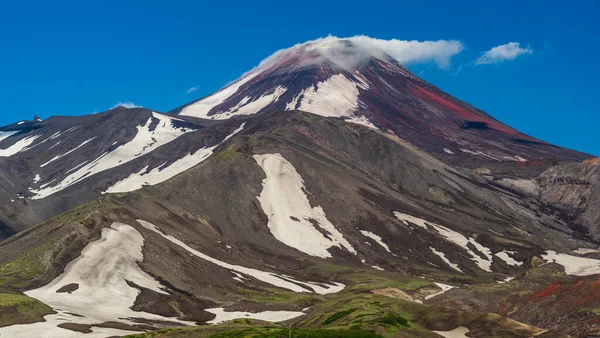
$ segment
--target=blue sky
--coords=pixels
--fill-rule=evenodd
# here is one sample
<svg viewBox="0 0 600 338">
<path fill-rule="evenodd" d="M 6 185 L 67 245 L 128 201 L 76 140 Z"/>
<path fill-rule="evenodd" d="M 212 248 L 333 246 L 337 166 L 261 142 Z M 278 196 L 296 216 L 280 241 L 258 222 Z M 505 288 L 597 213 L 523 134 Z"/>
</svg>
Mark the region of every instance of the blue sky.
<svg viewBox="0 0 600 338">
<path fill-rule="evenodd" d="M 383 39 L 422 40 L 455 39 L 461 41 L 466 49 L 454 57 L 449 69 L 440 69 L 434 64 L 421 64 L 409 66 L 415 73 L 453 95 L 486 111 L 498 119 L 528 134 L 559 145 L 600 155 L 600 114 L 598 106 L 600 68 L 598 64 L 600 27 L 598 20 L 600 8 L 596 1 L 549 2 L 497 1 L 359 1 L 210 1 L 173 1 L 36 1 L 3 3 L 0 13 L 0 126 L 32 116 L 77 115 L 106 110 L 120 102 L 130 102 L 160 111 L 166 111 L 214 91 L 251 68 L 276 50 L 330 34 L 341 37 L 364 35 Z M 478 65 L 474 62 L 487 49 L 511 42 L 519 42 L 521 47 L 534 51 L 503 62 Z M 185 91 L 196 85 L 199 89 L 189 95 Z"/>
</svg>

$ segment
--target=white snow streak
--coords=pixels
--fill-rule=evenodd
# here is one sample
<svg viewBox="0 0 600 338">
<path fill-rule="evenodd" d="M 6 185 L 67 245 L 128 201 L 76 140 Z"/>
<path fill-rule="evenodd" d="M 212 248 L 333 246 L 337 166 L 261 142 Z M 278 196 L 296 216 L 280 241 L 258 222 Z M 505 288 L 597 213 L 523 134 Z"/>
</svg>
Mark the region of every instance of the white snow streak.
<svg viewBox="0 0 600 338">
<path fill-rule="evenodd" d="M 0 131 L 0 142 L 20 132 L 21 131 Z"/>
<path fill-rule="evenodd" d="M 183 242 L 172 236 L 163 234 L 156 226 L 148 222 L 141 220 L 136 220 L 147 229 L 152 231 L 189 252 L 195 256 L 214 264 L 229 270 L 253 277 L 259 280 L 272 285 L 278 287 L 301 293 L 309 293 L 312 289 L 315 293 L 322 294 L 327 294 L 336 293 L 344 289 L 344 285 L 340 283 L 326 286 L 322 283 L 303 282 L 296 280 L 292 277 L 258 270 L 237 265 L 229 264 L 204 254 L 192 248 Z"/>
<path fill-rule="evenodd" d="M 0 157 L 9 157 L 21 152 L 28 150 L 31 145 L 36 140 L 43 135 L 33 135 L 23 138 L 12 145 L 5 149 L 0 149 Z"/>
<path fill-rule="evenodd" d="M 223 88 L 219 91 L 206 98 L 203 99 L 186 107 L 180 112 L 180 115 L 187 116 L 192 116 L 209 119 L 221 119 L 219 115 L 208 116 L 209 112 L 215 107 L 219 105 L 235 94 L 236 94 L 239 88 L 259 74 L 261 72 L 253 72 L 248 74 L 235 82 Z M 222 117 L 226 119 L 230 117 Z"/>
<path fill-rule="evenodd" d="M 492 155 L 487 154 L 480 151 L 473 151 L 468 149 L 460 148 L 459 150 L 464 153 L 471 154 L 471 155 L 480 156 L 490 159 L 498 161 L 502 161 L 499 158 Z"/>
<path fill-rule="evenodd" d="M 324 81 L 320 82 L 316 86 L 311 86 L 305 89 L 298 95 L 300 102 L 298 109 L 304 111 L 323 116 L 330 117 L 353 117 L 353 113 L 358 107 L 359 100 L 358 99 L 359 92 L 357 84 L 341 74 L 336 74 Z M 298 97 L 293 99 L 297 101 Z"/>
<path fill-rule="evenodd" d="M 42 167 L 42 168 L 55 161 L 70 154 L 74 152 L 88 143 L 95 139 L 97 137 L 92 137 L 71 150 L 63 154 L 59 155 L 58 155 L 47 162 L 39 166 Z"/>
<path fill-rule="evenodd" d="M 122 165 L 149 153 L 157 148 L 170 142 L 189 131 L 184 128 L 175 128 L 170 117 L 161 114 L 153 113 L 153 118 L 150 118 L 145 125 L 137 127 L 137 133 L 133 140 L 117 148 L 110 152 L 105 153 L 96 159 L 82 166 L 73 172 L 59 183 L 53 186 L 31 191 L 36 195 L 31 199 L 42 199 L 67 188 L 81 181 L 99 173 Z M 154 131 L 149 130 L 154 118 L 158 119 L 159 122 Z"/>
<path fill-rule="evenodd" d="M 279 154 L 253 155 L 253 157 L 265 172 L 267 177 L 263 182 L 263 190 L 258 198 L 263 210 L 268 218 L 268 227 L 275 238 L 285 244 L 310 255 L 325 258 L 332 257 L 328 249 L 335 246 L 346 249 L 355 254 L 357 253 L 350 244 L 328 219 L 320 206 L 312 207 L 305 193 L 306 189 L 302 178 L 291 164 Z M 313 223 L 317 223 L 320 228 L 328 233 L 328 238 L 318 230 Z"/>
<path fill-rule="evenodd" d="M 220 112 L 214 115 L 210 116 L 211 119 L 227 119 L 234 116 L 246 115 L 250 115 L 255 114 L 270 104 L 276 102 L 282 94 L 283 95 L 287 90 L 287 87 L 279 86 L 274 89 L 273 93 L 269 94 L 265 94 L 251 102 L 251 97 L 246 96 L 236 105 L 224 112 Z"/>
<path fill-rule="evenodd" d="M 430 226 L 443 237 L 447 240 L 460 246 L 470 255 L 472 260 L 484 271 L 491 272 L 492 254 L 490 249 L 481 245 L 472 238 L 468 238 L 457 232 L 446 227 L 412 216 L 398 212 L 394 212 L 394 215 L 405 224 L 412 223 L 426 229 Z M 485 259 L 481 257 L 468 247 L 469 242 L 481 253 L 486 257 Z"/>
<path fill-rule="evenodd" d="M 514 252 L 508 251 L 502 251 L 495 254 L 495 255 L 504 261 L 509 265 L 514 266 L 520 266 L 524 263 L 522 262 L 516 261 L 516 260 L 509 256 L 509 254 L 514 254 Z"/>
<path fill-rule="evenodd" d="M 459 272 L 463 273 L 463 272 L 459 267 L 457 264 L 453 263 L 447 258 L 443 252 L 439 251 L 432 247 L 430 247 L 430 250 L 435 254 L 441 258 L 446 264 L 455 270 Z"/>
<path fill-rule="evenodd" d="M 388 246 L 383 242 L 381 237 L 369 231 L 364 230 L 360 230 L 361 234 L 362 234 L 367 237 L 372 239 L 378 243 L 381 246 L 388 252 L 391 253 L 391 252 Z"/>
<path fill-rule="evenodd" d="M 229 321 L 231 320 L 243 318 L 260 320 L 274 323 L 281 322 L 299 317 L 305 314 L 303 312 L 287 311 L 268 311 L 256 313 L 244 312 L 227 312 L 222 308 L 216 308 L 212 309 L 206 309 L 205 311 L 215 314 L 217 317 L 211 321 L 206 322 L 209 324 L 217 324 Z"/>
<path fill-rule="evenodd" d="M 502 280 L 497 282 L 497 283 L 502 284 L 508 283 L 509 282 L 515 279 L 515 277 L 511 276 L 509 276 Z"/>
<path fill-rule="evenodd" d="M 201 163 L 211 156 L 217 147 L 242 130 L 245 125 L 245 121 L 240 127 L 235 130 L 221 142 L 215 146 L 202 148 L 191 154 L 191 153 L 167 166 L 160 166 L 148 172 L 148 166 L 144 167 L 141 171 L 132 174 L 123 180 L 118 182 L 109 188 L 103 193 L 120 193 L 129 192 L 141 189 L 145 186 L 158 184 L 168 180 L 177 175 Z"/>
<path fill-rule="evenodd" d="M 370 128 L 373 129 L 379 130 L 371 121 L 370 122 L 366 116 L 353 116 L 355 117 L 351 117 L 344 120 L 347 122 L 348 122 L 365 126 Z"/>
</svg>

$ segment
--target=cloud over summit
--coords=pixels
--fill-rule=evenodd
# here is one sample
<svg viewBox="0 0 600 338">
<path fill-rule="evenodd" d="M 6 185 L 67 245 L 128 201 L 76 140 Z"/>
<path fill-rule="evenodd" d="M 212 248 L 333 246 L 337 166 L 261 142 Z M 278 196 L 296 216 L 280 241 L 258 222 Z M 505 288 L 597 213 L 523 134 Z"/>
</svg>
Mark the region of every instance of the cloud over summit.
<svg viewBox="0 0 600 338">
<path fill-rule="evenodd" d="M 304 65 L 317 64 L 329 61 L 345 69 L 354 69 L 358 66 L 367 62 L 373 57 L 381 59 L 394 59 L 402 64 L 424 63 L 432 62 L 441 68 L 449 67 L 452 57 L 460 52 L 465 48 L 459 40 L 442 40 L 432 41 L 402 40 L 394 39 L 388 40 L 372 38 L 362 35 L 345 38 L 331 36 L 310 41 L 276 52 L 261 63 L 258 68 L 266 68 L 274 64 L 294 59 L 301 59 Z"/>
</svg>

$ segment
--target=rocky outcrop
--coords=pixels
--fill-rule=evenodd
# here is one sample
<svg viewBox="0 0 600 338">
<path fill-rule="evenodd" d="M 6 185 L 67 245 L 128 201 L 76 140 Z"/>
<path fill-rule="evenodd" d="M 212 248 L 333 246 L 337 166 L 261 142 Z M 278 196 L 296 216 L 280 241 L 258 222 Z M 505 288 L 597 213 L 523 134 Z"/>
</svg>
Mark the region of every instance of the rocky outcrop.
<svg viewBox="0 0 600 338">
<path fill-rule="evenodd" d="M 600 158 L 593 158 L 581 163 L 561 165 L 549 169 L 536 179 L 540 187 L 540 196 L 542 200 L 548 203 L 564 209 L 572 216 L 572 221 L 580 224 L 586 227 L 589 231 L 591 237 L 600 242 Z"/>
</svg>

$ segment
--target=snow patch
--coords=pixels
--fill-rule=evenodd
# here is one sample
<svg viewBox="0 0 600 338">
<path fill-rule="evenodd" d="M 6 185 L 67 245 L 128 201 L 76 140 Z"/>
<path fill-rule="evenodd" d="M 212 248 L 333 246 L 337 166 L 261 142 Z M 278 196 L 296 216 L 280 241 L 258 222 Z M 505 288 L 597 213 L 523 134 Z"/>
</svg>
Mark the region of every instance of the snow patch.
<svg viewBox="0 0 600 338">
<path fill-rule="evenodd" d="M 600 252 L 600 250 L 599 249 L 583 248 L 579 248 L 575 250 L 573 250 L 573 253 L 581 255 L 584 255 L 590 253 L 596 253 Z"/>
<path fill-rule="evenodd" d="M 43 135 L 33 135 L 23 138 L 12 145 L 5 149 L 0 149 L 0 157 L 9 157 L 21 152 L 28 150 L 35 140 L 41 137 Z"/>
<path fill-rule="evenodd" d="M 219 112 L 215 114 L 210 116 L 211 119 L 227 119 L 234 116 L 246 115 L 250 115 L 258 113 L 259 111 L 278 100 L 280 96 L 284 94 L 287 90 L 287 87 L 279 86 L 274 89 L 273 93 L 269 94 L 265 94 L 251 102 L 251 97 L 246 96 L 235 106 L 223 112 Z"/>
<path fill-rule="evenodd" d="M 259 320 L 276 323 L 281 322 L 299 317 L 305 315 L 305 312 L 287 311 L 268 311 L 255 313 L 247 312 L 227 312 L 222 308 L 214 308 L 204 310 L 216 315 L 216 318 L 206 323 L 211 324 L 217 324 L 226 322 L 231 320 L 244 318 L 248 319 L 252 319 Z"/>
<path fill-rule="evenodd" d="M 83 336 L 56 326 L 62 323 L 97 324 L 109 321 L 115 321 L 130 324 L 136 324 L 135 318 L 160 321 L 168 321 L 184 325 L 193 325 L 195 324 L 144 312 L 138 312 L 131 309 L 141 291 L 128 285 L 127 281 L 162 294 L 167 294 L 160 283 L 143 271 L 137 263 L 143 260 L 142 250 L 144 239 L 136 229 L 123 223 L 113 223 L 110 228 L 104 228 L 100 239 L 90 243 L 81 251 L 81 256 L 69 263 L 62 274 L 44 287 L 24 292 L 27 296 L 37 299 L 55 309 L 59 313 L 45 316 L 45 322 L 12 326 L 0 329 L 0 334 L 5 333 L 9 336 L 46 337 L 58 337 Z M 110 331 L 93 327 L 94 332 L 84 336 L 89 337 L 104 337 L 115 334 L 132 334 L 132 331 Z M 58 293 L 57 290 L 69 284 L 77 284 L 78 288 L 71 292 Z M 75 316 L 68 313 L 80 315 Z"/>
<path fill-rule="evenodd" d="M 510 258 L 509 254 L 514 254 L 514 252 L 508 251 L 502 251 L 497 253 L 494 255 L 505 261 L 508 265 L 515 266 L 520 266 L 524 263 L 514 260 L 511 256 Z"/>
<path fill-rule="evenodd" d="M 441 258 L 446 264 L 455 270 L 459 272 L 463 273 L 463 272 L 459 267 L 458 265 L 453 263 L 447 258 L 443 252 L 439 251 L 432 247 L 430 247 L 430 250 L 435 254 Z"/>
<path fill-rule="evenodd" d="M 208 119 L 225 119 L 231 116 L 222 116 L 217 114 L 210 116 L 208 115 L 212 109 L 226 101 L 230 97 L 237 93 L 240 88 L 246 83 L 251 80 L 261 72 L 253 72 L 248 74 L 235 82 L 223 88 L 219 91 L 210 96 L 192 104 L 184 108 L 180 113 L 180 115 L 187 116 L 191 116 Z"/>
<path fill-rule="evenodd" d="M 491 272 L 492 256 L 492 251 L 488 248 L 476 242 L 473 238 L 469 238 L 455 231 L 441 225 L 426 221 L 422 219 L 399 212 L 394 212 L 395 216 L 406 225 L 412 223 L 423 228 L 428 229 L 428 226 L 432 227 L 436 232 L 447 240 L 461 247 L 470 255 L 472 260 L 484 271 Z M 472 245 L 486 258 L 481 257 L 468 247 L 468 243 Z"/>
<path fill-rule="evenodd" d="M 192 248 L 183 242 L 172 236 L 163 234 L 156 226 L 148 222 L 141 220 L 136 220 L 145 228 L 158 234 L 164 238 L 186 250 L 195 256 L 231 271 L 237 272 L 241 274 L 253 277 L 259 280 L 272 285 L 278 287 L 301 293 L 308 293 L 312 292 L 323 295 L 340 292 L 345 287 L 342 283 L 337 283 L 328 285 L 321 283 L 303 282 L 296 280 L 292 277 L 284 275 L 272 273 L 227 263 L 211 257 L 200 252 Z"/>
<path fill-rule="evenodd" d="M 508 283 L 509 282 L 515 279 L 515 277 L 509 276 L 502 280 L 497 282 L 497 283 L 502 284 Z"/>
<path fill-rule="evenodd" d="M 388 246 L 383 242 L 381 237 L 369 231 L 364 230 L 360 230 L 361 234 L 367 237 L 372 239 L 385 249 L 387 252 L 391 253 L 391 252 Z"/>
<path fill-rule="evenodd" d="M 443 284 L 443 283 L 434 282 L 434 284 L 440 288 L 441 290 L 440 292 L 433 294 L 427 295 L 424 300 L 428 300 L 444 293 L 450 290 L 451 289 L 456 288 L 455 286 Z"/>
<path fill-rule="evenodd" d="M 450 331 L 432 331 L 440 335 L 445 338 L 469 338 L 466 334 L 470 331 L 469 329 L 465 327 L 460 326 L 455 329 Z"/>
<path fill-rule="evenodd" d="M 305 193 L 306 189 L 302 178 L 290 162 L 289 162 L 279 154 L 265 154 L 253 156 L 266 174 L 261 195 L 257 197 L 263 210 L 268 218 L 268 228 L 276 239 L 285 244 L 307 254 L 323 258 L 333 257 L 328 249 L 335 246 L 346 249 L 355 255 L 357 253 L 350 244 L 328 219 L 320 206 L 312 207 Z M 325 235 L 314 226 L 318 226 L 330 236 Z"/>
<path fill-rule="evenodd" d="M 363 115 L 364 116 L 355 116 L 348 118 L 345 119 L 346 122 L 348 122 L 365 126 L 369 128 L 379 130 L 367 117 Z"/>
<path fill-rule="evenodd" d="M 300 102 L 299 110 L 300 110 L 327 117 L 352 117 L 352 113 L 358 108 L 358 98 L 359 92 L 357 84 L 342 74 L 337 74 L 332 76 L 324 81 L 320 82 L 315 86 L 311 86 L 305 89 L 298 95 Z"/>
<path fill-rule="evenodd" d="M 455 153 L 451 150 L 447 148 L 443 148 L 443 151 L 449 154 L 454 155 Z"/>
<path fill-rule="evenodd" d="M 110 187 L 103 193 L 121 193 L 135 191 L 149 185 L 152 186 L 164 182 L 201 163 L 211 156 L 217 147 L 242 130 L 245 125 L 245 121 L 240 127 L 235 130 L 221 142 L 215 146 L 202 148 L 182 158 L 177 160 L 168 166 L 162 165 L 148 172 L 148 166 L 144 167 L 139 172 L 134 173 Z"/>
<path fill-rule="evenodd" d="M 600 274 L 600 260 L 596 259 L 574 256 L 562 253 L 557 253 L 554 251 L 550 250 L 544 255 L 542 255 L 542 258 L 547 261 L 551 261 L 561 265 L 565 268 L 565 273 L 569 275 L 584 276 Z"/>
</svg>

